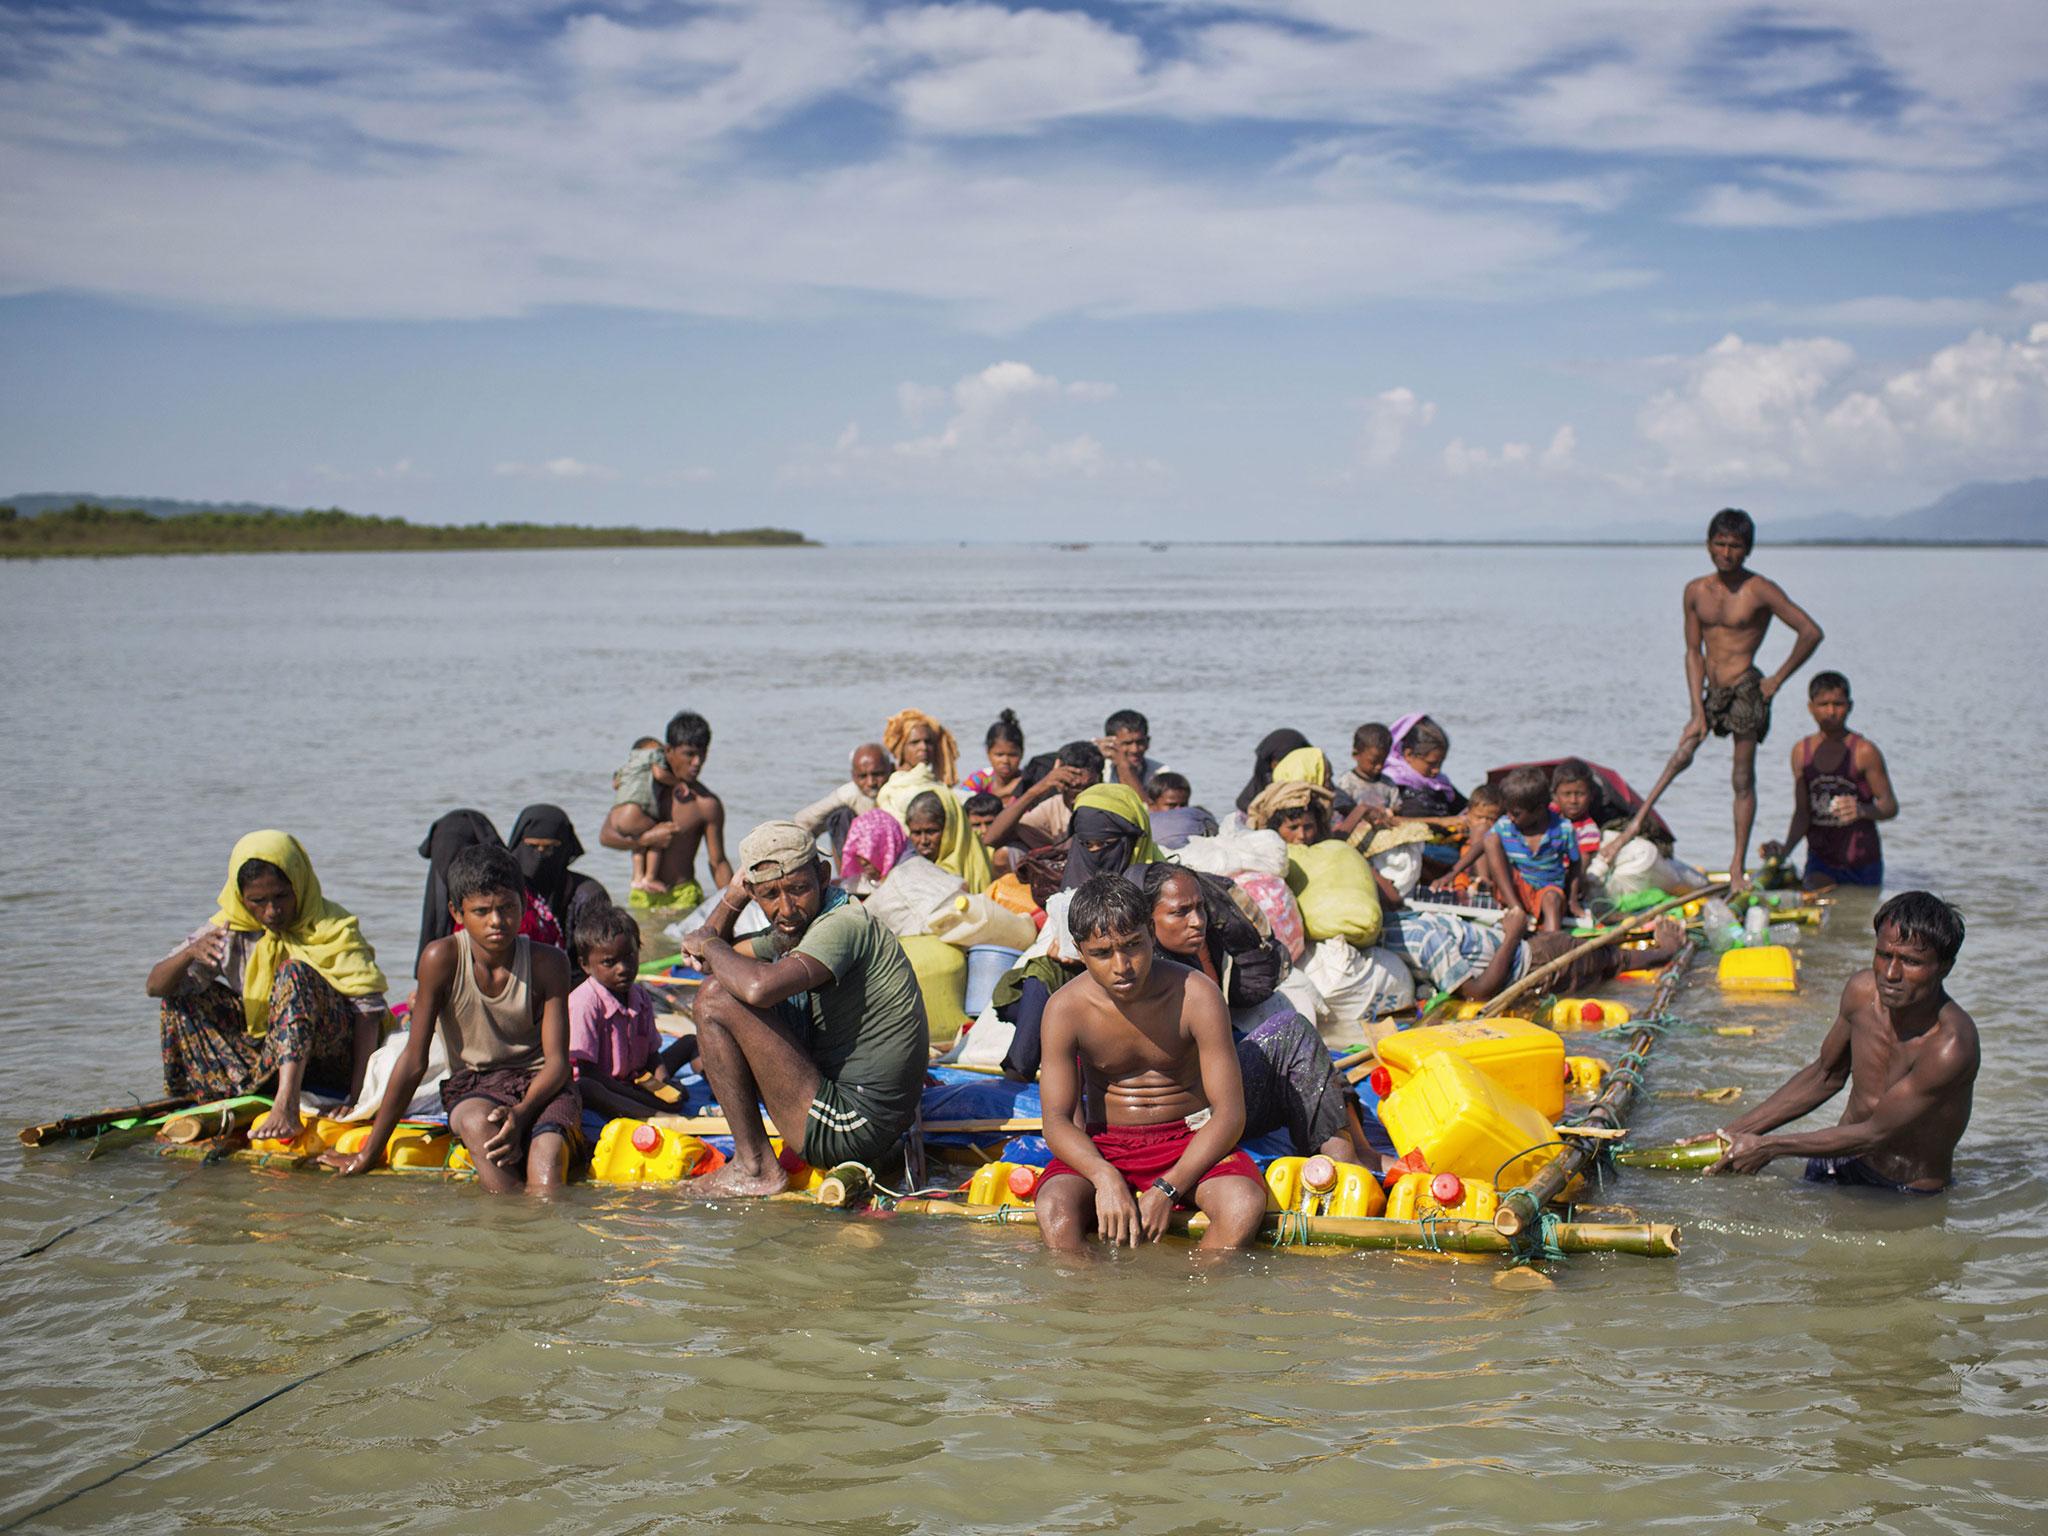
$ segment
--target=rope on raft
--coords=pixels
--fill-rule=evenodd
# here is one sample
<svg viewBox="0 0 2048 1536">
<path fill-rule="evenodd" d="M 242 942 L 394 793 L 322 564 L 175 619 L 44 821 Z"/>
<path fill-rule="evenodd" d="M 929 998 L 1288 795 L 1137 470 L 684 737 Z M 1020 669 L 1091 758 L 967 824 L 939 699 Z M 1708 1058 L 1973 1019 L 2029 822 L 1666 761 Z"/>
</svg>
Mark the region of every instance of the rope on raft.
<svg viewBox="0 0 2048 1536">
<path fill-rule="evenodd" d="M 1522 1235 L 1525 1244 L 1516 1248 L 1510 1259 L 1510 1268 L 1534 1263 L 1539 1258 L 1545 1261 L 1559 1261 L 1567 1256 L 1560 1240 L 1563 1217 L 1553 1211 L 1543 1210 L 1538 1225 L 1526 1229 Z"/>
<path fill-rule="evenodd" d="M 1625 1129 L 1636 1094 L 1643 1085 L 1646 1061 L 1656 1042 L 1676 1021 L 1668 1012 L 1699 944 L 1689 937 L 1662 974 L 1648 1016 L 1635 1026 L 1631 1045 L 1583 1117 L 1583 1123 Z M 1610 1153 L 1597 1144 L 1566 1146 L 1527 1183 L 1501 1193 L 1494 1221 L 1496 1231 L 1509 1240 L 1516 1255 L 1542 1247 L 1546 1253 L 1550 1242 L 1548 1203 L 1566 1192 L 1573 1178 L 1590 1169 L 1597 1172 Z"/>
<path fill-rule="evenodd" d="M 1276 1250 L 1299 1246 L 1307 1247 L 1313 1234 L 1306 1214 L 1299 1211 L 1281 1210 L 1277 1215 L 1272 1245 Z"/>
</svg>

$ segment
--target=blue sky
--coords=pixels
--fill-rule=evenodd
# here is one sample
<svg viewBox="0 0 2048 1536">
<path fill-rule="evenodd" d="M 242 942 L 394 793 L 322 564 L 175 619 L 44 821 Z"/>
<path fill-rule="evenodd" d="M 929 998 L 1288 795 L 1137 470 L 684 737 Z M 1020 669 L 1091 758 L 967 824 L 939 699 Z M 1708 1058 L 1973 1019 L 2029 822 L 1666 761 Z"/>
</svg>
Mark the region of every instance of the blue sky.
<svg viewBox="0 0 2048 1536">
<path fill-rule="evenodd" d="M 2048 474 L 2048 5 L 1342 4 L 1326 0 L 1007 6 L 748 0 L 694 5 L 222 0 L 209 6 L 9 5 L 0 58 L 0 492 L 83 490 L 342 506 L 414 517 L 796 525 L 826 539 L 1427 536 L 1547 527 L 1687 529 L 1727 502 L 1772 515 L 1913 507 L 1963 480 Z"/>
</svg>

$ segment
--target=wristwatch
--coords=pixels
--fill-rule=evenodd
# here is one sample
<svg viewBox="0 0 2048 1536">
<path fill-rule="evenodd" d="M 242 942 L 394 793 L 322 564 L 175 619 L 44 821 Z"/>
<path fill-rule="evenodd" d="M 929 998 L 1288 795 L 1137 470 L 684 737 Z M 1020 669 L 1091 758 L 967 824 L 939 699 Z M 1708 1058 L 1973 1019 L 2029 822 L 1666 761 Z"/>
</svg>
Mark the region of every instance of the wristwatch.
<svg viewBox="0 0 2048 1536">
<path fill-rule="evenodd" d="M 1173 1202 L 1177 1204 L 1185 1202 L 1182 1193 L 1162 1176 L 1155 1179 L 1150 1188 L 1166 1193 Z"/>
</svg>

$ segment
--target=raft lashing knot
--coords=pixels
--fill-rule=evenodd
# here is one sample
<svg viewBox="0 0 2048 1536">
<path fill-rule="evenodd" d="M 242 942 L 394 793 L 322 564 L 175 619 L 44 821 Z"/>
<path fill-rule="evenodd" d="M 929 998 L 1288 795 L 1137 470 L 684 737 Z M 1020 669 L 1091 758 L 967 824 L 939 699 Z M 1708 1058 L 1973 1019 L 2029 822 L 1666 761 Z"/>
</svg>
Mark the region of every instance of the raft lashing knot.
<svg viewBox="0 0 2048 1536">
<path fill-rule="evenodd" d="M 1275 1213 L 1271 1213 L 1274 1224 L 1272 1247 L 1277 1250 L 1293 1247 L 1307 1247 L 1314 1233 L 1308 1214 L 1304 1211 L 1283 1209 Z"/>
<path fill-rule="evenodd" d="M 1539 1212 L 1537 1222 L 1525 1227 L 1511 1239 L 1508 1268 L 1530 1266 L 1539 1261 L 1548 1262 L 1562 1261 L 1568 1256 L 1559 1239 L 1565 1218 L 1545 1208 Z"/>
</svg>

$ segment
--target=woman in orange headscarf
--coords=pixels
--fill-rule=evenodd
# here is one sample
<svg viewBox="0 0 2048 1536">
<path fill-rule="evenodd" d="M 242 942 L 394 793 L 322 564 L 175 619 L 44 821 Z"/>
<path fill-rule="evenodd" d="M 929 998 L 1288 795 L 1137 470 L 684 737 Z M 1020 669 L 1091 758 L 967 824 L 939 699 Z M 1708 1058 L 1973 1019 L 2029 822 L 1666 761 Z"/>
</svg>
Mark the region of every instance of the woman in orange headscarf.
<svg viewBox="0 0 2048 1536">
<path fill-rule="evenodd" d="M 954 736 L 934 718 L 916 709 L 905 709 L 892 716 L 884 726 L 883 745 L 896 761 L 899 773 L 925 764 L 940 784 L 950 787 L 957 783 L 958 747 Z"/>
</svg>

